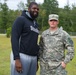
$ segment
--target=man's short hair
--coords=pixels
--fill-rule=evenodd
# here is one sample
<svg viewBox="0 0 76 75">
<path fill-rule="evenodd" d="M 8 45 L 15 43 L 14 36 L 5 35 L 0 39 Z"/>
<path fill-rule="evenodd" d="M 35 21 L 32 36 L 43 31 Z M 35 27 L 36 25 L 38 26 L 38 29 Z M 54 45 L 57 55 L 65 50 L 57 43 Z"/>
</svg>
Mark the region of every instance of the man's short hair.
<svg viewBox="0 0 76 75">
<path fill-rule="evenodd" d="M 30 3 L 28 8 L 31 8 L 33 4 L 34 5 L 38 5 L 37 6 L 39 5 L 35 2 L 32 2 Z"/>
</svg>

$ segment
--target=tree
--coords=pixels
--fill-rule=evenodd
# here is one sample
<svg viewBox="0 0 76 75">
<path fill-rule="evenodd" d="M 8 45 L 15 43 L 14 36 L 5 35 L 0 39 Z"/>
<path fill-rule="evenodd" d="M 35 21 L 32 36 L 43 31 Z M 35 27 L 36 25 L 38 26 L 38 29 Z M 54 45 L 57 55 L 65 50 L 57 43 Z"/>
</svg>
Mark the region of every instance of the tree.
<svg viewBox="0 0 76 75">
<path fill-rule="evenodd" d="M 39 15 L 38 21 L 40 24 L 39 26 L 41 30 L 44 30 L 47 29 L 50 26 L 48 25 L 48 16 L 49 16 L 49 14 L 51 14 L 51 13 L 58 13 L 58 3 L 57 0 L 44 0 L 44 3 L 40 5 L 40 15 Z M 40 25 L 41 25 L 41 26 Z"/>
<path fill-rule="evenodd" d="M 21 0 L 20 3 L 16 6 L 18 6 L 18 10 L 22 10 L 26 9 L 26 4 L 24 4 Z"/>
<path fill-rule="evenodd" d="M 58 13 L 58 1 L 56 0 L 44 0 L 43 7 L 44 5 L 44 10 L 45 8 L 48 14 L 53 13 Z"/>
<path fill-rule="evenodd" d="M 76 32 L 76 26 L 75 28 L 76 22 L 76 5 L 74 4 L 73 3 L 71 13 L 70 17 L 71 17 L 72 29 L 73 32 Z"/>
<path fill-rule="evenodd" d="M 8 17 L 8 7 L 6 3 L 6 0 L 5 0 L 3 4 L 1 4 L 1 15 L 2 23 L 1 27 L 4 29 L 7 29 Z"/>
<path fill-rule="evenodd" d="M 40 7 L 38 19 L 37 20 L 39 24 L 39 30 L 44 30 L 44 20 L 46 15 L 46 11 L 44 10 L 42 5 L 40 3 L 39 5 L 39 9 Z"/>
</svg>

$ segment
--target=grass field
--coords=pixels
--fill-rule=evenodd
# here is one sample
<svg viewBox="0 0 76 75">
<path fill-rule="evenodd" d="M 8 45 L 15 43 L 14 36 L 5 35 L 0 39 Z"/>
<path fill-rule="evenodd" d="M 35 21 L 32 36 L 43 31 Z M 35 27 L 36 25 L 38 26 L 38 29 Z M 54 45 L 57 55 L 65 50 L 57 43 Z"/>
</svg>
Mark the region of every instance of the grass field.
<svg viewBox="0 0 76 75">
<path fill-rule="evenodd" d="M 5 36 L 1 36 L 0 34 L 0 75 L 10 75 L 10 55 L 11 49 L 10 38 L 6 38 Z M 76 75 L 76 55 L 75 55 L 73 60 L 68 64 L 66 70 L 67 68 L 68 74 L 69 75 Z M 73 38 L 75 50 L 76 50 L 76 38 Z M 37 75 L 40 75 L 38 70 Z M 76 53 L 76 52 L 75 51 L 75 53 Z"/>
</svg>

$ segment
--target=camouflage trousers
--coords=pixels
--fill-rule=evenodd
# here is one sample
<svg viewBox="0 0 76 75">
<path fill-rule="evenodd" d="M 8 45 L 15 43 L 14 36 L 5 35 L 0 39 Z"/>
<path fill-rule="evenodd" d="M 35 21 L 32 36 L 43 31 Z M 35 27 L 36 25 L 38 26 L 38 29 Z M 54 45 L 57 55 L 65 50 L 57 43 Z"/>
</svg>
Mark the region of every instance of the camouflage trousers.
<svg viewBox="0 0 76 75">
<path fill-rule="evenodd" d="M 47 69 L 45 66 L 47 65 L 42 65 L 44 66 L 40 66 L 40 75 L 67 75 L 67 71 L 63 68 L 62 67 L 60 64 L 58 67 L 51 69 L 47 66 Z"/>
</svg>

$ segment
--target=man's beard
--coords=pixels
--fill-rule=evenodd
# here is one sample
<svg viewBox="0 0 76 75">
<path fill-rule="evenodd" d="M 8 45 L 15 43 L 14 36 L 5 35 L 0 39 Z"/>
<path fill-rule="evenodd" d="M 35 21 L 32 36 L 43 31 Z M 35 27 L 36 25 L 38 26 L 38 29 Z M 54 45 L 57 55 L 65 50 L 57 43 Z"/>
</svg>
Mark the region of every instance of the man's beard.
<svg viewBox="0 0 76 75">
<path fill-rule="evenodd" d="M 37 18 L 38 17 L 38 13 L 37 11 L 35 15 L 33 11 L 30 11 L 30 14 L 33 19 Z"/>
</svg>

